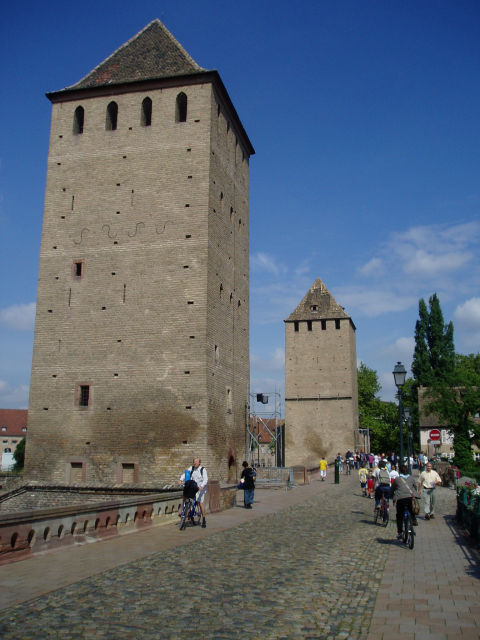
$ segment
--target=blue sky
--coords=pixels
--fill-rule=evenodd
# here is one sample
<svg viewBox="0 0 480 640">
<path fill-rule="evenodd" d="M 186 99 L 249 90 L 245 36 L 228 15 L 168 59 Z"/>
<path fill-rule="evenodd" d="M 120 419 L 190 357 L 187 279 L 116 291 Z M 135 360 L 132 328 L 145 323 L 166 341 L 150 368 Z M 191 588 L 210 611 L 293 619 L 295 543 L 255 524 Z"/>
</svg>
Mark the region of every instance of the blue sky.
<svg viewBox="0 0 480 640">
<path fill-rule="evenodd" d="M 266 0 L 173 2 L 145 0 L 137 4 L 115 0 L 40 3 L 29 0 L 3 7 L 0 31 L 1 79 L 0 130 L 0 407 L 27 408 L 51 105 L 43 94 L 73 84 L 154 18 L 159 18 L 202 67 L 218 69 L 257 152 L 251 161 L 251 392 L 284 391 L 284 321 L 317 277 L 321 278 L 357 326 L 357 358 L 378 371 L 384 399 L 394 398 L 392 368 L 398 359 L 410 367 L 419 298 L 438 292 L 446 320 L 454 321 L 456 349 L 462 353 L 479 352 L 480 339 L 480 166 L 480 5 L 477 1 L 411 0 L 270 1 Z"/>
</svg>

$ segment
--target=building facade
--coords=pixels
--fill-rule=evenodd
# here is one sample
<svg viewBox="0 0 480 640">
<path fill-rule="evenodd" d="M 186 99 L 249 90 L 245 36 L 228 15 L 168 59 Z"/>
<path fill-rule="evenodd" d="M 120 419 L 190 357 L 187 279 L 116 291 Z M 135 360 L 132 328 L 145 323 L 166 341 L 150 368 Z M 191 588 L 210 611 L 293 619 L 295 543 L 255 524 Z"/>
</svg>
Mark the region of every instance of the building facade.
<svg viewBox="0 0 480 640">
<path fill-rule="evenodd" d="M 358 428 L 358 396 L 355 327 L 353 321 L 336 301 L 322 281 L 317 279 L 294 311 L 285 321 L 285 454 L 287 466 L 297 465 L 308 466 L 317 465 L 321 456 L 325 456 L 331 462 L 339 451 L 343 454 L 354 447 L 355 433 Z"/>
<path fill-rule="evenodd" d="M 0 470 L 7 471 L 13 468 L 15 461 L 13 455 L 22 438 L 26 438 L 27 432 L 27 410 L 21 409 L 0 409 L 0 433 L 2 441 L 2 453 L 0 466 Z"/>
<path fill-rule="evenodd" d="M 245 404 L 249 377 L 249 158 L 254 151 L 218 73 L 201 69 L 158 19 L 152 22 L 75 85 L 47 95 L 53 105 L 39 274 L 29 413 L 29 440 L 26 453 L 26 474 L 35 479 L 71 483 L 158 485 L 175 481 L 195 454 L 215 480 L 233 479 L 245 446 Z"/>
</svg>

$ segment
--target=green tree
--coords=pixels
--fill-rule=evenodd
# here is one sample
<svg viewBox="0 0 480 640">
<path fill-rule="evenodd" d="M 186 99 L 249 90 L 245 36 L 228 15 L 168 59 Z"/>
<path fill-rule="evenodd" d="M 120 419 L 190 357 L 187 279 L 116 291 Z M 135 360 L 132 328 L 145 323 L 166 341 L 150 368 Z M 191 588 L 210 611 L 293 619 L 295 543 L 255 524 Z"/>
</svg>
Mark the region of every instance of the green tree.
<svg viewBox="0 0 480 640">
<path fill-rule="evenodd" d="M 15 463 L 13 467 L 14 471 L 20 471 L 24 468 L 25 448 L 25 438 L 22 438 L 17 445 L 13 454 L 13 456 Z"/>
<path fill-rule="evenodd" d="M 395 403 L 382 401 L 377 395 L 381 390 L 381 386 L 378 380 L 378 375 L 376 371 L 368 367 L 362 362 L 357 370 L 358 388 L 358 399 L 361 428 L 369 428 L 371 451 L 382 452 L 394 451 L 398 449 L 399 436 L 398 409 Z"/>
<path fill-rule="evenodd" d="M 435 292 L 429 299 L 429 309 L 422 298 L 419 302 L 419 318 L 416 323 L 415 332 L 415 345 L 412 366 L 412 370 L 417 388 L 421 386 L 430 387 L 439 381 L 447 382 L 455 367 L 454 331 L 452 322 L 445 324 L 438 296 Z"/>
<path fill-rule="evenodd" d="M 480 440 L 480 425 L 476 424 L 474 418 L 480 411 L 480 354 L 462 355 L 458 353 L 455 357 L 455 366 L 448 379 L 438 381 L 431 389 L 432 402 L 427 405 L 427 410 L 438 414 L 441 418 L 443 425 L 452 433 L 454 441 L 455 462 L 462 470 L 466 471 L 474 466 L 471 446 L 473 442 Z"/>
</svg>

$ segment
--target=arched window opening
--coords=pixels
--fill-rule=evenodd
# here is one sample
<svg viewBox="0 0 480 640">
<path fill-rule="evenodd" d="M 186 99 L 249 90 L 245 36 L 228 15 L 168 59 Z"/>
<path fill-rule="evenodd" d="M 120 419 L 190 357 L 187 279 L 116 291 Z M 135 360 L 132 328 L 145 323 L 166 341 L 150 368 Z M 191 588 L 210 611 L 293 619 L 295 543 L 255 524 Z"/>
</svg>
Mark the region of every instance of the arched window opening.
<svg viewBox="0 0 480 640">
<path fill-rule="evenodd" d="M 118 106 L 116 102 L 113 101 L 108 104 L 107 108 L 106 117 L 106 130 L 116 130 L 117 128 L 118 110 Z"/>
<path fill-rule="evenodd" d="M 187 118 L 187 97 L 185 93 L 182 92 L 177 95 L 176 102 L 176 122 L 186 122 Z"/>
<path fill-rule="evenodd" d="M 82 106 L 78 106 L 75 110 L 74 115 L 73 129 L 73 133 L 77 135 L 83 133 L 84 127 L 84 109 Z"/>
<path fill-rule="evenodd" d="M 152 108 L 152 101 L 148 96 L 142 101 L 141 116 L 141 126 L 151 126 Z"/>
</svg>

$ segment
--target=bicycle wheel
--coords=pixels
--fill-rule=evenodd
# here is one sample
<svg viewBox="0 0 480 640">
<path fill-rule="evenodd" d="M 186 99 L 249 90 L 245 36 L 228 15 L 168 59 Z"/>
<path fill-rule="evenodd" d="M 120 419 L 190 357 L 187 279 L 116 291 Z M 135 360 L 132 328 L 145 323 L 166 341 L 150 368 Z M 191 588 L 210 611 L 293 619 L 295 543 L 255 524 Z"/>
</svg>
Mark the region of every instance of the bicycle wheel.
<svg viewBox="0 0 480 640">
<path fill-rule="evenodd" d="M 186 499 L 184 504 L 183 507 L 180 522 L 180 530 L 184 530 L 186 527 L 188 520 L 189 515 L 192 507 L 192 502 L 190 499 Z"/>
<path fill-rule="evenodd" d="M 403 519 L 403 524 L 402 539 L 404 544 L 407 544 L 410 521 L 409 516 L 406 512 Z"/>
<path fill-rule="evenodd" d="M 201 522 L 201 515 L 200 504 L 197 502 L 195 505 L 195 509 L 194 511 L 192 520 L 195 525 L 199 526 Z"/>
<path fill-rule="evenodd" d="M 411 517 L 409 515 L 408 520 L 408 528 L 407 537 L 407 541 L 406 543 L 411 551 L 414 547 L 414 540 L 415 534 Z"/>
<path fill-rule="evenodd" d="M 389 520 L 389 509 L 386 503 L 382 505 L 382 519 L 383 525 L 385 528 L 388 524 Z"/>
</svg>

